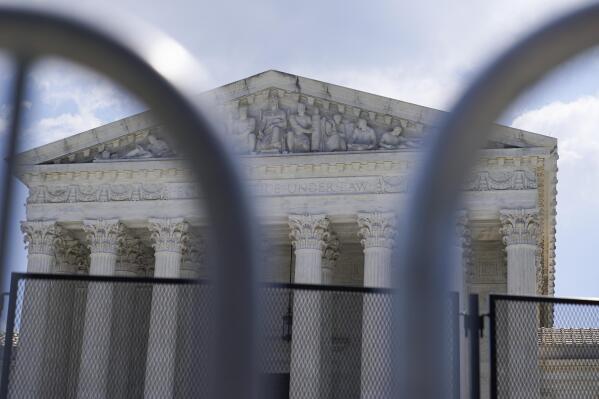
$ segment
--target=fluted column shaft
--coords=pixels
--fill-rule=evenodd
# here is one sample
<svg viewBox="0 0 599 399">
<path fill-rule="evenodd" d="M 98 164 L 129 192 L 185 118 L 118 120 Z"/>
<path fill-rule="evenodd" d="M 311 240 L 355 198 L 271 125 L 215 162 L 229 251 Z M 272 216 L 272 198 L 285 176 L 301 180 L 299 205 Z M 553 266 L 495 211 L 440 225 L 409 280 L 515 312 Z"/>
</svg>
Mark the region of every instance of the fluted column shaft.
<svg viewBox="0 0 599 399">
<path fill-rule="evenodd" d="M 294 293 L 290 379 L 290 399 L 316 399 L 321 397 L 321 370 L 322 366 L 321 351 L 322 330 L 321 325 L 321 294 L 317 291 L 298 291 Z M 329 221 L 325 214 L 311 215 L 289 215 L 290 238 L 295 250 L 295 282 L 307 284 L 321 284 L 323 275 L 322 268 L 322 262 L 323 250 L 329 235 L 328 229 Z"/>
<path fill-rule="evenodd" d="M 48 281 L 40 280 L 26 280 L 23 300 L 19 340 L 20 344 L 16 356 L 13 373 L 20 376 L 20 381 L 27 381 L 27 383 L 11 387 L 11 397 L 21 398 L 40 397 L 43 393 L 43 380 L 46 369 L 44 361 L 44 347 L 50 288 Z M 20 223 L 28 253 L 27 260 L 27 272 L 32 273 L 50 273 L 55 271 L 55 257 L 56 247 L 60 240 L 62 231 L 55 221 L 28 221 Z"/>
<path fill-rule="evenodd" d="M 177 303 L 178 291 L 175 286 L 162 284 L 154 286 L 153 291 L 150 325 L 144 394 L 145 398 L 168 398 L 173 397 L 174 393 L 177 322 Z M 188 224 L 181 218 L 175 219 L 149 219 L 149 226 L 155 252 L 155 265 L 154 278 L 176 278 L 180 277 L 182 255 L 188 240 Z"/>
<path fill-rule="evenodd" d="M 113 283 L 91 282 L 88 286 L 84 327 L 78 385 L 78 398 L 108 398 L 108 379 L 110 352 L 110 340 L 112 313 Z M 122 224 L 117 219 L 84 220 L 83 227 L 86 233 L 90 251 L 90 275 L 107 276 L 114 275 L 119 248 L 123 239 L 124 229 Z"/>
<path fill-rule="evenodd" d="M 450 315 L 452 323 L 456 329 L 457 337 L 453 337 L 459 341 L 459 359 L 452 359 L 459 361 L 459 365 L 454 363 L 455 366 L 459 366 L 460 390 L 460 398 L 465 398 L 469 397 L 469 382 L 470 374 L 468 338 L 459 314 L 466 312 L 468 291 L 466 280 L 467 269 L 471 259 L 471 232 L 469 226 L 469 220 L 466 211 L 459 211 L 456 220 L 456 231 L 454 251 L 455 257 L 451 278 L 450 291 L 457 293 L 458 297 L 457 309 L 453 309 Z"/>
<path fill-rule="evenodd" d="M 386 397 L 391 394 L 391 355 L 390 338 L 391 314 L 388 299 L 378 294 L 365 294 L 363 305 L 362 345 L 361 397 L 367 399 Z M 364 212 L 357 215 L 357 220 L 359 229 L 358 234 L 364 249 L 364 285 L 368 287 L 389 288 L 391 284 L 391 256 L 396 233 L 395 224 L 395 217 L 394 213 L 370 212 Z"/>
<path fill-rule="evenodd" d="M 510 398 L 519 399 L 540 397 L 540 375 L 538 349 L 538 339 L 539 317 L 537 308 L 534 303 L 513 302 L 508 304 L 506 318 L 509 345 L 508 356 L 509 394 Z M 502 210 L 500 214 L 501 230 L 507 254 L 508 284 L 508 294 L 537 295 L 537 270 L 538 232 L 539 226 L 537 209 L 515 209 L 513 210 Z"/>
</svg>

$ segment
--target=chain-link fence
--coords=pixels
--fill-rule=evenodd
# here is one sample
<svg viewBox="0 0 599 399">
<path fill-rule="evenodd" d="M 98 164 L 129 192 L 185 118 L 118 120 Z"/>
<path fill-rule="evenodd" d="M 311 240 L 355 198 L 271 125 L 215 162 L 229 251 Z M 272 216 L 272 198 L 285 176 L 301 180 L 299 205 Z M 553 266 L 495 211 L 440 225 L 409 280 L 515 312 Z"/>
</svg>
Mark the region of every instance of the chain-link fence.
<svg viewBox="0 0 599 399">
<path fill-rule="evenodd" d="M 599 397 L 599 302 L 595 301 L 546 298 L 503 296 L 490 296 L 491 333 L 491 397 L 496 398 L 516 398 L 521 399 L 538 398 L 569 398 L 590 399 Z"/>
<path fill-rule="evenodd" d="M 196 281 L 114 277 L 63 276 L 18 274 L 13 277 L 6 336 L 7 341 L 19 336 L 16 345 L 5 349 L 2 386 L 5 397 L 18 398 L 40 397 L 51 398 L 101 397 L 119 398 L 154 397 L 198 398 L 207 397 L 210 391 L 213 338 L 213 290 L 209 284 Z M 284 284 L 263 284 L 260 297 L 260 389 L 262 398 L 332 399 L 337 398 L 384 398 L 393 396 L 392 369 L 391 295 L 389 291 L 376 289 Z M 457 308 L 453 305 L 450 309 L 453 334 L 459 334 Z M 458 335 L 451 337 L 454 361 L 458 361 Z"/>
</svg>

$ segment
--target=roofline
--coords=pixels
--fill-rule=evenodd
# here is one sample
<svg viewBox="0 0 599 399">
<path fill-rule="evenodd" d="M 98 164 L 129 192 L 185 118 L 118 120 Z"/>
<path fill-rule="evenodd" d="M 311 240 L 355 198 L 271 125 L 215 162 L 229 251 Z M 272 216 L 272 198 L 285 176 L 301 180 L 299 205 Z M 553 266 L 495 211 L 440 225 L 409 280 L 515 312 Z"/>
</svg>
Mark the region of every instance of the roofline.
<svg viewBox="0 0 599 399">
<path fill-rule="evenodd" d="M 229 101 L 273 87 L 280 89 L 339 102 L 352 106 L 363 108 L 364 103 L 368 103 L 368 109 L 378 113 L 391 115 L 434 127 L 438 127 L 447 112 L 345 87 L 275 70 L 270 70 L 206 91 L 199 96 L 200 103 L 212 102 L 219 103 Z M 18 164 L 41 164 L 65 155 L 109 142 L 125 135 L 156 126 L 158 123 L 149 110 L 68 137 L 18 154 L 17 159 Z M 557 145 L 557 139 L 552 137 L 539 134 L 502 125 L 495 124 L 490 132 L 489 139 L 517 147 L 542 147 L 554 149 Z"/>
</svg>

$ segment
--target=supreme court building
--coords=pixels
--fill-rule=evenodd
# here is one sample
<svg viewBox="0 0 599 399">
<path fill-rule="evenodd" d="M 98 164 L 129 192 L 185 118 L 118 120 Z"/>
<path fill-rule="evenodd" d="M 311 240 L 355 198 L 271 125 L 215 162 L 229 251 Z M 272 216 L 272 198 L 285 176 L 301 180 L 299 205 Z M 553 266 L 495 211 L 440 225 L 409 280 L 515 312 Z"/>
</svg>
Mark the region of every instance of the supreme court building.
<svg viewBox="0 0 599 399">
<path fill-rule="evenodd" d="M 223 134 L 227 134 L 242 164 L 264 234 L 264 281 L 353 286 L 390 287 L 390 257 L 401 215 L 397 210 L 410 189 L 410 178 L 430 132 L 437 128 L 441 111 L 276 71 L 268 71 L 203 93 L 203 100 L 216 104 Z M 169 135 L 148 111 L 21 153 L 18 177 L 28 188 L 26 220 L 21 223 L 28 250 L 27 272 L 128 276 L 203 277 L 208 273 L 205 264 L 209 252 L 207 218 L 198 200 L 204 190 L 195 183 L 188 166 L 171 147 Z M 463 209 L 457 214 L 456 251 L 463 267 L 452 283 L 466 293 L 481 293 L 483 311 L 487 293 L 554 295 L 557 139 L 495 124 L 486 146 L 479 151 L 478 161 L 464 185 Z M 290 397 L 302 397 L 298 386 L 293 379 L 310 380 L 310 353 L 299 356 L 293 351 L 305 351 L 308 344 L 295 337 L 287 349 L 292 361 L 279 367 L 290 375 Z M 355 393 L 346 397 L 371 398 L 367 383 L 358 381 Z M 362 349 L 362 374 L 378 372 Z M 174 378 L 171 373 L 147 368 L 145 378 Z M 94 334 L 85 334 L 83 342 L 93 346 Z M 332 389 L 326 396 L 332 398 L 343 397 Z M 359 312 L 378 311 L 364 306 Z M 482 363 L 488 362 L 488 354 L 482 353 Z M 153 361 L 149 344 L 147 362 Z M 481 379 L 489 379 L 484 366 Z M 79 385 L 99 382 L 78 380 Z M 296 317 L 310 317 L 296 311 Z"/>
</svg>

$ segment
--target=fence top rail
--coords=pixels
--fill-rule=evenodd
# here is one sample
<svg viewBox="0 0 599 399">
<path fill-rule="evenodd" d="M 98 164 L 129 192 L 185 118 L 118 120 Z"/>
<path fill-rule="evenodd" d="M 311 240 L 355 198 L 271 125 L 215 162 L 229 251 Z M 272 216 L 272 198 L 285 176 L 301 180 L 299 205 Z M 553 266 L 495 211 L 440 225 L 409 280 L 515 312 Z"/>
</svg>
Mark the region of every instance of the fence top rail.
<svg viewBox="0 0 599 399">
<path fill-rule="evenodd" d="M 489 299 L 490 303 L 494 303 L 498 301 L 528 302 L 556 304 L 591 305 L 599 306 L 599 299 L 589 298 L 561 297 L 537 296 L 516 295 L 500 294 L 490 294 Z"/>
<path fill-rule="evenodd" d="M 36 273 L 32 273 L 12 272 L 12 280 L 38 280 L 61 281 L 100 282 L 134 283 L 149 284 L 192 285 L 208 285 L 213 283 L 209 280 L 182 278 L 164 278 L 142 277 L 114 276 L 105 276 L 66 274 Z M 392 294 L 395 290 L 387 288 L 361 287 L 357 286 L 325 285 L 301 284 L 292 283 L 262 282 L 257 285 L 262 288 L 270 288 L 289 289 L 307 291 L 322 291 L 345 292 L 387 294 Z"/>
</svg>

